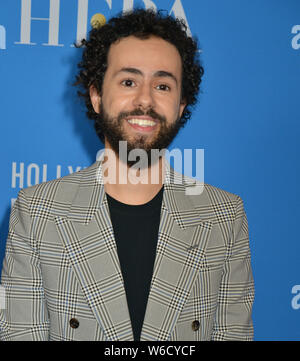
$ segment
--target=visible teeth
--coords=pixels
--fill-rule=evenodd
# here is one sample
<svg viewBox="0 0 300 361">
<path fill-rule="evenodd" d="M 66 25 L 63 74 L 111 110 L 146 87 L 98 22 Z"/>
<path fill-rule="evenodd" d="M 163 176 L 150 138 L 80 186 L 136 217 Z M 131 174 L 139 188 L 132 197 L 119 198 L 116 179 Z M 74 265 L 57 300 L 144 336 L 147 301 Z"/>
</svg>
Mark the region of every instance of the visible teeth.
<svg viewBox="0 0 300 361">
<path fill-rule="evenodd" d="M 137 125 L 146 127 L 149 126 L 154 126 L 156 123 L 155 122 L 151 120 L 141 119 L 130 119 L 127 121 L 131 124 L 137 124 Z"/>
</svg>

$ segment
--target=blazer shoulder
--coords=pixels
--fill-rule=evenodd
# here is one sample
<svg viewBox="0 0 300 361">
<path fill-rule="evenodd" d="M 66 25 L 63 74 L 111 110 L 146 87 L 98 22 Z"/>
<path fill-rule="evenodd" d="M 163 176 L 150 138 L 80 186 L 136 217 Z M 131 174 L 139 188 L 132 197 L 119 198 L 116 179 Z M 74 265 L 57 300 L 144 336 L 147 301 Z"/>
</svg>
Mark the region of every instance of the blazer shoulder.
<svg viewBox="0 0 300 361">
<path fill-rule="evenodd" d="M 206 200 L 211 202 L 208 203 L 222 203 L 231 202 L 235 203 L 239 201 L 242 201 L 239 195 L 236 194 L 204 182 L 204 183 L 198 180 L 185 175 L 184 176 L 184 181 L 186 189 L 191 186 L 197 184 L 201 191 L 196 193 L 192 195 L 193 200 L 196 204 L 198 203 L 202 203 Z"/>
<path fill-rule="evenodd" d="M 92 165 L 79 171 L 73 173 L 60 178 L 45 182 L 20 190 L 18 197 L 26 200 L 30 210 L 35 214 L 38 209 L 47 208 L 52 214 L 53 210 L 57 214 L 65 214 L 68 210 L 82 183 L 87 184 L 95 180 L 95 173 L 97 169 L 97 162 Z"/>
<path fill-rule="evenodd" d="M 210 220 L 217 224 L 222 223 L 224 228 L 225 224 L 229 227 L 239 214 L 243 212 L 243 203 L 242 199 L 238 195 L 220 188 L 204 182 L 201 194 L 189 196 L 195 208 L 201 216 L 203 220 L 204 219 Z"/>
<path fill-rule="evenodd" d="M 205 186 L 205 190 L 209 196 L 211 198 L 217 200 L 215 201 L 224 202 L 236 202 L 240 200 L 241 200 L 240 196 L 236 194 L 223 189 L 206 183 Z"/>
</svg>

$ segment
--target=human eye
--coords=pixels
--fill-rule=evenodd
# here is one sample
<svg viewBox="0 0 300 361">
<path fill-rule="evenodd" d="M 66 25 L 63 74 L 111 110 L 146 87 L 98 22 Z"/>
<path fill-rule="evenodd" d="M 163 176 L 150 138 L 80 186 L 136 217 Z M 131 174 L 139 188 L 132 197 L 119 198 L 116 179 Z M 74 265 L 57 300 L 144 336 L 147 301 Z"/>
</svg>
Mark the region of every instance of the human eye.
<svg viewBox="0 0 300 361">
<path fill-rule="evenodd" d="M 135 86 L 135 82 L 133 80 L 129 79 L 126 79 L 122 81 L 121 84 L 126 87 L 131 87 Z"/>
<path fill-rule="evenodd" d="M 158 90 L 165 91 L 169 91 L 171 90 L 170 86 L 169 86 L 166 84 L 160 84 L 156 87 Z"/>
</svg>

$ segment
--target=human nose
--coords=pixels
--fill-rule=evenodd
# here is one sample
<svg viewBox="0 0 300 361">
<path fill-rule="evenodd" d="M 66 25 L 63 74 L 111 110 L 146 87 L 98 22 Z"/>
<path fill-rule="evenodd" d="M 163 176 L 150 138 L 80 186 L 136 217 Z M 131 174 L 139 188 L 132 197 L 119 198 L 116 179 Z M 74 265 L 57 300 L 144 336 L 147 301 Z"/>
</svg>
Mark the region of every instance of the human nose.
<svg viewBox="0 0 300 361">
<path fill-rule="evenodd" d="M 138 90 L 134 99 L 134 106 L 137 107 L 144 109 L 148 109 L 149 108 L 154 107 L 154 100 L 151 86 L 148 84 L 142 84 L 144 85 L 140 86 Z"/>
</svg>

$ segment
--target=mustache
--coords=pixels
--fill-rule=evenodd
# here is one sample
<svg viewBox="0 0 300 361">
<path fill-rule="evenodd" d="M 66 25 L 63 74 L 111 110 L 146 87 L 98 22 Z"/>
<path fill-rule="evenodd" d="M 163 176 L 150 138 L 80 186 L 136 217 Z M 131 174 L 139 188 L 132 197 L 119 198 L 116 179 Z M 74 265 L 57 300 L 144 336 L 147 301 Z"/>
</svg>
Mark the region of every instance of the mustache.
<svg viewBox="0 0 300 361">
<path fill-rule="evenodd" d="M 130 116 L 149 116 L 154 119 L 157 120 L 158 120 L 162 123 L 166 123 L 166 118 L 163 116 L 157 113 L 156 111 L 151 108 L 146 112 L 145 112 L 140 109 L 136 109 L 132 111 L 128 112 L 122 112 L 119 114 L 117 119 L 119 123 L 126 118 Z"/>
</svg>

